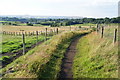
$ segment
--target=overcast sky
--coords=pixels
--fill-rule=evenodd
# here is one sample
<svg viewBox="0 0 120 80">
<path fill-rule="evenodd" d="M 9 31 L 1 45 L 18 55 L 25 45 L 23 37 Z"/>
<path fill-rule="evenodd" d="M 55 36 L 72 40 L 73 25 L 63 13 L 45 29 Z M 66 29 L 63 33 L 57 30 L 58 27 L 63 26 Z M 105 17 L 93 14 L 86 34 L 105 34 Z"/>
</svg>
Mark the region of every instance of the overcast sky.
<svg viewBox="0 0 120 80">
<path fill-rule="evenodd" d="M 29 15 L 50 16 L 75 16 L 92 17 L 114 17 L 118 16 L 118 1 L 120 0 L 0 0 L 0 15 Z"/>
</svg>

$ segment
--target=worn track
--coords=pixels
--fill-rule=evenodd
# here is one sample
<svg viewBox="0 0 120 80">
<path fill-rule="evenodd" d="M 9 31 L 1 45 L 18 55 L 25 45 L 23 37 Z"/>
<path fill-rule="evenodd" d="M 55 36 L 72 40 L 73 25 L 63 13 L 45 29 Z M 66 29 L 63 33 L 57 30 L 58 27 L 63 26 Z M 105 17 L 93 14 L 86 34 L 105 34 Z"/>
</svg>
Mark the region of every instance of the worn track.
<svg viewBox="0 0 120 80">
<path fill-rule="evenodd" d="M 73 79 L 73 75 L 72 68 L 74 57 L 77 51 L 76 47 L 78 42 L 80 38 L 81 37 L 85 35 L 87 34 L 85 34 L 81 36 L 74 39 L 73 40 L 67 50 L 65 54 L 63 59 L 62 60 L 61 69 L 58 80 L 62 80 L 68 78 L 70 79 L 68 80 L 72 80 Z"/>
</svg>

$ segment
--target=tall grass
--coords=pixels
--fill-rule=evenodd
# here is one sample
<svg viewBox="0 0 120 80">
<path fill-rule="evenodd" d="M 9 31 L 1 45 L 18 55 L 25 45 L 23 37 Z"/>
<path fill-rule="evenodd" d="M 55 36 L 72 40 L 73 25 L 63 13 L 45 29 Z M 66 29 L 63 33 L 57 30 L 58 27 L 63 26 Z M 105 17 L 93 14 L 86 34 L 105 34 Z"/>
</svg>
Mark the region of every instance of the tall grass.
<svg viewBox="0 0 120 80">
<path fill-rule="evenodd" d="M 74 32 L 65 32 L 58 35 L 56 35 L 51 39 L 41 45 L 40 45 L 35 48 L 31 50 L 25 55 L 20 57 L 12 63 L 8 65 L 8 66 L 3 69 L 2 69 L 4 76 L 4 77 L 13 78 L 21 78 L 25 77 L 34 78 L 55 78 L 60 74 L 58 74 L 60 70 L 60 67 L 62 59 L 64 56 L 64 54 L 70 43 L 73 38 L 89 32 L 91 31 L 84 31 L 82 32 L 76 31 Z M 7 72 L 9 73 L 6 73 Z"/>
<path fill-rule="evenodd" d="M 74 64 L 73 68 L 74 78 L 118 78 L 118 61 L 117 63 L 118 57 L 118 45 L 117 47 L 118 42 L 117 41 L 114 45 L 113 40 L 113 35 L 112 37 L 108 34 L 114 35 L 112 33 L 114 32 L 112 28 L 106 28 L 104 38 L 101 39 L 100 36 L 100 34 L 96 33 L 95 32 L 90 34 L 86 36 L 81 38 L 79 41 L 78 45 L 77 46 L 78 52 L 77 52 L 75 57 L 74 60 Z"/>
</svg>

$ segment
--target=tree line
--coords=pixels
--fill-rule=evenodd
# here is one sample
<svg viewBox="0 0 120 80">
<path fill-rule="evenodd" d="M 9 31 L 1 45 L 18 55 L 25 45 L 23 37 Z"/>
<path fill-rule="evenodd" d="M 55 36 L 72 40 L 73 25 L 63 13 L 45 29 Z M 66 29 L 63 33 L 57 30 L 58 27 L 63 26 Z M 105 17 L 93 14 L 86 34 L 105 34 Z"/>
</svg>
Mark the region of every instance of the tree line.
<svg viewBox="0 0 120 80">
<path fill-rule="evenodd" d="M 7 22 L 0 22 L 1 23 L 4 25 L 5 24 L 13 25 L 17 25 L 19 23 L 25 23 L 26 25 L 33 26 L 35 24 L 39 24 L 53 27 L 60 26 L 67 26 L 77 24 L 89 23 L 96 24 L 101 24 L 106 23 L 104 24 L 115 23 L 120 23 L 120 17 L 111 18 L 105 17 L 107 18 L 88 18 L 74 19 L 45 19 L 31 18 L 24 18 L 10 17 L 0 17 L 0 19 L 1 21 L 5 21 Z"/>
</svg>

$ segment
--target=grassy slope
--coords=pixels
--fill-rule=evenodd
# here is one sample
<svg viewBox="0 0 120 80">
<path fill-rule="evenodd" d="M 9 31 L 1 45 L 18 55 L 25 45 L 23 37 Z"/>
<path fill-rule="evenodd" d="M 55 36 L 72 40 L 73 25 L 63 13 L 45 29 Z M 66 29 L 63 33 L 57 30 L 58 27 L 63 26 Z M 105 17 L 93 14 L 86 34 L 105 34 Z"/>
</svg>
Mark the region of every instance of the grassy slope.
<svg viewBox="0 0 120 80">
<path fill-rule="evenodd" d="M 74 78 L 117 78 L 118 76 L 118 72 L 117 68 L 118 64 L 117 65 L 118 61 L 117 63 L 118 55 L 118 47 L 117 45 L 118 43 L 113 44 L 113 36 L 111 38 L 111 35 L 113 35 L 113 31 L 112 27 L 110 30 L 109 28 L 107 29 L 106 27 L 105 32 L 106 33 L 104 38 L 102 39 L 101 39 L 99 34 L 98 36 L 96 32 L 95 34 L 95 32 L 88 35 L 84 37 L 83 37 L 79 40 L 79 44 L 77 46 L 78 51 L 74 59 L 74 64 L 73 68 L 74 74 Z"/>
<path fill-rule="evenodd" d="M 60 70 L 61 59 L 62 59 L 67 47 L 68 47 L 72 38 L 81 34 L 86 33 L 84 32 L 64 32 L 66 33 L 62 33 L 53 37 L 53 38 L 46 42 L 29 51 L 26 55 L 22 56 L 9 65 L 3 69 L 2 68 L 3 73 L 5 73 L 4 77 L 15 78 L 26 77 L 35 78 L 33 77 L 42 78 L 47 77 L 52 78 L 56 78 Z"/>
</svg>

